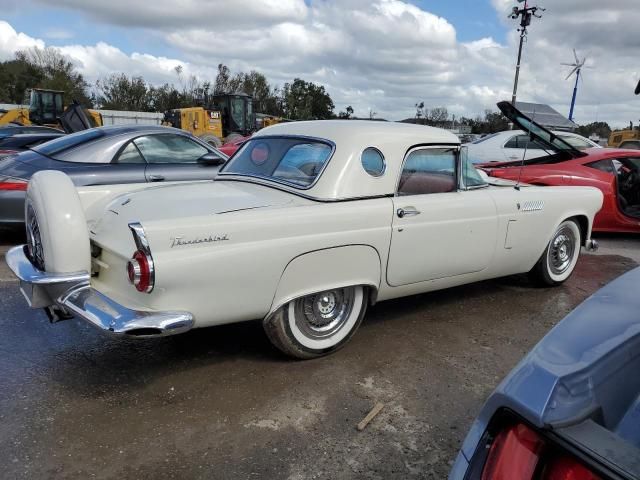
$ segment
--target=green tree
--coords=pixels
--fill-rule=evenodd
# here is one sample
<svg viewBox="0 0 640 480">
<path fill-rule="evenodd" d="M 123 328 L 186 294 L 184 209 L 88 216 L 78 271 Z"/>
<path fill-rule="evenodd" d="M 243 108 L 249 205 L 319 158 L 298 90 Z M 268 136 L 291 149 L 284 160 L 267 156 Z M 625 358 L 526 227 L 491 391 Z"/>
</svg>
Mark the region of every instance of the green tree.
<svg viewBox="0 0 640 480">
<path fill-rule="evenodd" d="M 0 102 L 19 104 L 23 102 L 25 91 L 26 89 L 40 85 L 44 79 L 44 73 L 38 68 L 23 59 L 14 59 L 16 60 L 5 61 L 0 63 Z"/>
<path fill-rule="evenodd" d="M 340 111 L 338 114 L 338 118 L 345 119 L 350 119 L 354 112 L 354 110 L 351 105 L 347 106 L 345 111 Z"/>
<path fill-rule="evenodd" d="M 16 53 L 16 60 L 25 62 L 39 70 L 42 74 L 42 79 L 35 85 L 30 85 L 33 87 L 65 91 L 66 103 L 75 100 L 88 107 L 93 106 L 89 94 L 89 84 L 84 78 L 82 74 L 78 72 L 72 62 L 68 59 L 58 50 L 52 47 L 48 47 L 44 49 L 34 47 L 27 50 Z"/>
<path fill-rule="evenodd" d="M 608 139 L 609 135 L 610 135 L 612 130 L 609 125 L 605 122 L 594 122 L 584 125 L 580 125 L 575 132 L 583 136 L 588 137 L 593 134 L 597 135 L 602 139 Z"/>
<path fill-rule="evenodd" d="M 334 118 L 334 104 L 330 96 L 323 86 L 297 78 L 291 83 L 285 83 L 282 93 L 284 113 L 286 117 L 295 120 L 322 119 Z"/>
<path fill-rule="evenodd" d="M 150 94 L 150 90 L 141 76 L 133 77 L 128 77 L 123 73 L 118 74 L 114 74 L 104 79 L 96 81 L 97 97 L 97 102 L 100 107 L 105 109 L 118 110 L 147 111 L 153 110 L 152 99 Z"/>
<path fill-rule="evenodd" d="M 229 82 L 230 84 L 231 74 L 229 68 L 223 64 L 218 64 L 218 72 L 215 80 L 213 93 L 217 95 L 220 94 L 231 93 Z"/>
<path fill-rule="evenodd" d="M 163 86 L 157 87 L 149 86 L 148 94 L 150 111 L 163 112 L 181 107 L 183 103 L 183 98 L 180 92 L 175 87 L 173 84 L 165 83 Z"/>
</svg>

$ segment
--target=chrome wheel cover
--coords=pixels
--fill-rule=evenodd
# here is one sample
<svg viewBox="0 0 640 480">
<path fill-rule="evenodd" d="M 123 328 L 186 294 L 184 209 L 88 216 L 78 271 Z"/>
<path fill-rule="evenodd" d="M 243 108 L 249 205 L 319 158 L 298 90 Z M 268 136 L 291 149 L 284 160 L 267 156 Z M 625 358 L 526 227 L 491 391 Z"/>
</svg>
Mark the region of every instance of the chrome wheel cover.
<svg viewBox="0 0 640 480">
<path fill-rule="evenodd" d="M 341 329 L 349 318 L 353 310 L 355 297 L 355 291 L 353 287 L 334 289 L 306 296 L 295 300 L 294 311 L 296 325 L 304 335 L 310 338 L 318 339 L 330 337 Z"/>
<path fill-rule="evenodd" d="M 44 255 L 40 232 L 36 216 L 33 207 L 29 204 L 27 208 L 26 217 L 27 248 L 29 256 L 34 265 L 40 270 L 45 271 Z"/>
<path fill-rule="evenodd" d="M 576 237 L 574 232 L 569 226 L 564 226 L 557 231 L 548 248 L 548 263 L 551 273 L 555 275 L 561 275 L 569 269 L 572 263 L 576 249 Z"/>
</svg>

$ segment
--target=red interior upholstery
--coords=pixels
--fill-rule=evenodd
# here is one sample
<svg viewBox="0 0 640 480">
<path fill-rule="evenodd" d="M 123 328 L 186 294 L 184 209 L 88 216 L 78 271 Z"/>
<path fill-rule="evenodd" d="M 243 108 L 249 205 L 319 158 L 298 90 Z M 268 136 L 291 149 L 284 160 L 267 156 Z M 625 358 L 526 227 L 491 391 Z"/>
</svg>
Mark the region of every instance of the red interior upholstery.
<svg viewBox="0 0 640 480">
<path fill-rule="evenodd" d="M 455 183 L 454 178 L 451 174 L 427 172 L 418 172 L 408 173 L 404 172 L 401 176 L 399 187 L 399 194 L 410 195 L 416 194 L 439 193 L 455 191 Z"/>
</svg>

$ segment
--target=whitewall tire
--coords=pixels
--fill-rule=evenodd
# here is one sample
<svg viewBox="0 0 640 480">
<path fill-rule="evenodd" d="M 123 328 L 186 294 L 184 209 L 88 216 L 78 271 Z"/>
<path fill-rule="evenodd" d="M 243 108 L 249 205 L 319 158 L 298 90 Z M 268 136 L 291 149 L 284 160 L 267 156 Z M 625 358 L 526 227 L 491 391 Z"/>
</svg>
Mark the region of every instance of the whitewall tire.
<svg viewBox="0 0 640 480">
<path fill-rule="evenodd" d="M 582 243 L 581 232 L 580 228 L 575 220 L 570 219 L 562 222 L 555 231 L 547 247 L 534 267 L 530 272 L 530 276 L 535 283 L 545 286 L 556 286 L 561 284 L 571 276 L 579 257 Z"/>
<path fill-rule="evenodd" d="M 364 316 L 367 305 L 366 287 L 361 286 L 351 286 L 311 294 L 291 301 L 282 307 L 264 321 L 265 332 L 273 344 L 286 354 L 298 358 L 307 359 L 326 355 L 339 349 L 354 335 Z"/>
</svg>

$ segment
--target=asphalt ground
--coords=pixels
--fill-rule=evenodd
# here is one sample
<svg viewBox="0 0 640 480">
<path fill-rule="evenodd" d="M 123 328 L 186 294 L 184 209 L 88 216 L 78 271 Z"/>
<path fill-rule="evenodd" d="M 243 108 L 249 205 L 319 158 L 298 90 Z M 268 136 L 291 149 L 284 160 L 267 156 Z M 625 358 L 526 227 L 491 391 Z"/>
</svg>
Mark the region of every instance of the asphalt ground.
<svg viewBox="0 0 640 480">
<path fill-rule="evenodd" d="M 130 479 L 338 479 L 445 478 L 462 440 L 487 395 L 520 358 L 555 324 L 588 295 L 640 262 L 640 236 L 600 236 L 601 250 L 596 254 L 583 254 L 572 277 L 561 287 L 549 289 L 531 288 L 525 276 L 515 276 L 381 303 L 370 309 L 359 331 L 346 347 L 334 355 L 311 361 L 294 361 L 282 356 L 269 344 L 258 321 L 193 331 L 179 336 L 141 341 L 111 339 L 77 319 L 51 325 L 42 311 L 29 310 L 5 264 L 0 261 L 0 477 L 4 479 Z M 384 407 L 363 432 L 355 428 L 376 402 L 384 402 Z M 20 233 L 0 232 L 0 253 L 22 240 Z"/>
</svg>

